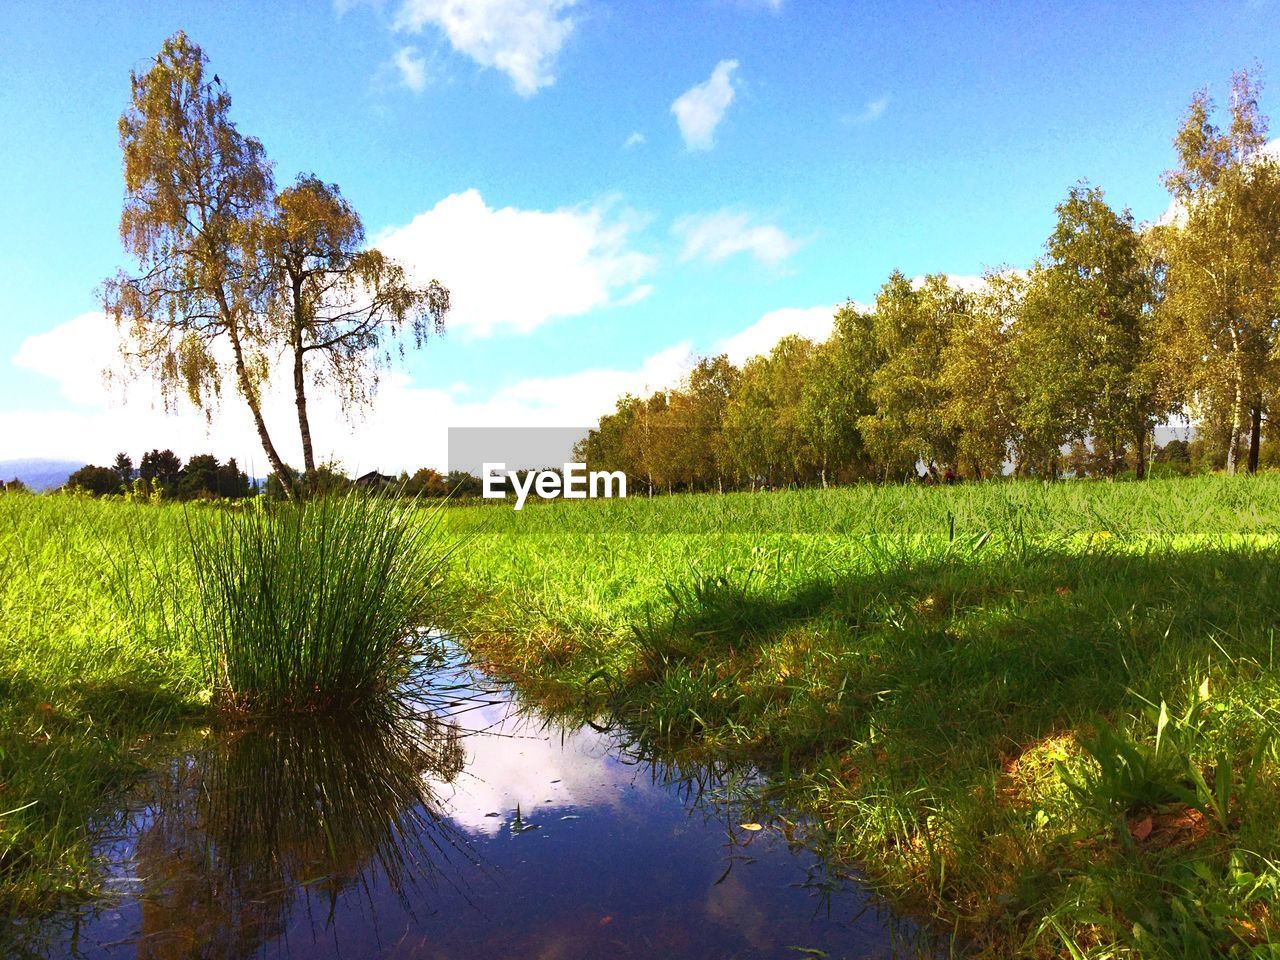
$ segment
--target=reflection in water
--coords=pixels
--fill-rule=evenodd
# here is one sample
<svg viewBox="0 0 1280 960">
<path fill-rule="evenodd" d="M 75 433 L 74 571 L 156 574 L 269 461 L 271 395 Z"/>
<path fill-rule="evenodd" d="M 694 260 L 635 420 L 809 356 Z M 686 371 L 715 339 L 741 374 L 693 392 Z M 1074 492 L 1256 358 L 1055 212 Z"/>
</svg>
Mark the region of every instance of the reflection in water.
<svg viewBox="0 0 1280 960">
<path fill-rule="evenodd" d="M 163 958 L 336 957 L 735 957 L 739 956 L 890 956 L 892 927 L 874 913 L 857 885 L 844 883 L 815 898 L 810 876 L 822 876 L 821 862 L 773 830 L 741 831 L 739 802 L 759 780 L 754 771 L 721 764 L 660 762 L 621 731 L 606 731 L 574 718 L 549 719 L 461 669 L 438 678 L 445 693 L 415 714 L 368 716 L 352 721 L 205 736 L 197 746 L 144 781 L 127 813 L 127 830 L 103 848 L 117 894 L 85 912 L 58 956 Z"/>
<path fill-rule="evenodd" d="M 462 770 L 465 755 L 457 727 L 428 716 L 373 713 L 337 721 L 329 720 L 206 737 L 201 746 L 146 781 L 133 820 L 132 869 L 136 871 L 137 957 L 153 960 L 196 957 L 248 958 L 287 930 L 295 904 L 304 902 L 309 919 L 330 921 L 344 893 L 355 888 L 369 901 L 374 880 L 387 885 L 408 909 L 410 892 L 440 878 L 440 867 L 466 854 L 430 791 L 430 781 L 449 782 Z"/>
</svg>

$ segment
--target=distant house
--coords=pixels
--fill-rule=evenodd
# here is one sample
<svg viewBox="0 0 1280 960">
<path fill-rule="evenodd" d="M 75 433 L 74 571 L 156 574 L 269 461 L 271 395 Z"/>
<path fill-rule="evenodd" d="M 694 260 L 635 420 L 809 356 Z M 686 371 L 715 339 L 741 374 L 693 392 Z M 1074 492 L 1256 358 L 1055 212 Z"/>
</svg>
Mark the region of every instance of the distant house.
<svg viewBox="0 0 1280 960">
<path fill-rule="evenodd" d="M 399 482 L 396 477 L 382 474 L 376 471 L 372 471 L 354 479 L 354 487 L 361 490 L 383 490 L 397 487 Z"/>
</svg>

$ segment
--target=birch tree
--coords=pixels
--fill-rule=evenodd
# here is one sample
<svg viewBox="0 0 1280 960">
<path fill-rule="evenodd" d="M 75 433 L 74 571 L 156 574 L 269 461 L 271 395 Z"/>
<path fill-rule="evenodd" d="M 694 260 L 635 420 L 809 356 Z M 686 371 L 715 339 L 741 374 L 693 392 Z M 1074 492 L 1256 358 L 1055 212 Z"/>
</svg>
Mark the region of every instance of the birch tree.
<svg viewBox="0 0 1280 960">
<path fill-rule="evenodd" d="M 1205 90 L 1195 94 L 1174 140 L 1179 166 L 1165 174 L 1165 183 L 1175 201 L 1175 222 L 1159 232 L 1161 253 L 1166 266 L 1161 316 L 1172 368 L 1186 385 L 1184 397 L 1209 427 L 1214 421 L 1227 426 L 1226 472 L 1235 474 L 1248 416 L 1248 470 L 1257 470 L 1262 423 L 1276 379 L 1280 288 L 1280 165 L 1265 150 L 1268 123 L 1257 107 L 1258 83 L 1245 71 L 1234 75 L 1227 129 L 1213 123 L 1214 103 Z"/>
<path fill-rule="evenodd" d="M 156 376 L 169 404 L 182 394 L 210 416 L 228 378 L 247 406 L 266 457 L 278 477 L 290 475 L 268 432 L 260 397 L 269 372 L 268 331 L 263 324 L 266 272 L 254 240 L 253 224 L 269 212 L 273 188 L 272 171 L 260 141 L 242 134 L 230 118 L 231 99 L 218 78 L 206 79 L 206 58 L 201 48 L 180 32 L 166 40 L 149 70 L 131 75 L 131 102 L 118 123 L 126 193 L 119 230 L 125 250 L 137 259 L 138 273 L 120 272 L 102 286 L 103 307 L 125 333 L 125 358 L 130 372 Z M 228 344 L 231 358 L 228 366 L 219 348 Z"/>
<path fill-rule="evenodd" d="M 327 184 L 312 175 L 304 175 L 275 198 L 273 214 L 258 234 L 270 278 L 272 325 L 287 344 L 305 470 L 309 485 L 317 470 L 308 410 L 307 383 L 334 388 L 348 413 L 366 406 L 377 389 L 380 369 L 391 362 L 393 349 L 405 350 L 404 333 L 420 348 L 431 333 L 442 334 L 450 303 L 450 291 L 436 280 L 420 286 L 411 282 L 403 266 L 366 245 L 362 221 L 335 184 Z"/>
</svg>

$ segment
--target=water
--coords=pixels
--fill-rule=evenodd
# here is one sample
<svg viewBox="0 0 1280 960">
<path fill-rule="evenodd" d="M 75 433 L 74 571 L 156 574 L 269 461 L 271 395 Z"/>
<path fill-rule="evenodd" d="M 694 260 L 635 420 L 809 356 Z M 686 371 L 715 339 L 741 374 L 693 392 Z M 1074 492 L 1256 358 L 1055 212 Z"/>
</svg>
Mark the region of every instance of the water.
<svg viewBox="0 0 1280 960">
<path fill-rule="evenodd" d="M 752 802 L 754 772 L 716 764 L 662 764 L 638 754 L 624 732 L 561 724 L 522 707 L 511 694 L 458 667 L 437 677 L 432 717 L 389 715 L 269 732 L 205 733 L 139 783 L 128 806 L 109 817 L 101 850 L 108 873 L 104 896 L 55 931 L 51 955 L 91 958 L 488 958 L 514 956 L 564 960 L 575 958 L 867 957 L 914 956 L 910 932 L 876 909 L 853 879 L 829 877 L 814 853 L 787 841 L 781 819 L 764 816 Z"/>
</svg>

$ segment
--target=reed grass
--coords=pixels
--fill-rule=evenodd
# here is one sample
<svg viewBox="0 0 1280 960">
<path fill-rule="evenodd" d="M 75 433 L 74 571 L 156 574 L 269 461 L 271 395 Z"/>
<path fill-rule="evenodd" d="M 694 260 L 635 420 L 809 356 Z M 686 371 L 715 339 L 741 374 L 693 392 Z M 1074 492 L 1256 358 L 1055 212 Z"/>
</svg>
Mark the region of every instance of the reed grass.
<svg viewBox="0 0 1280 960">
<path fill-rule="evenodd" d="M 427 632 L 449 598 L 444 572 L 449 553 L 439 534 L 438 513 L 421 511 L 388 498 L 353 495 L 309 501 L 299 506 L 212 512 L 191 518 L 189 525 L 196 589 L 194 637 L 216 703 L 238 712 L 273 714 L 345 711 L 393 693 L 440 648 Z"/>
</svg>

